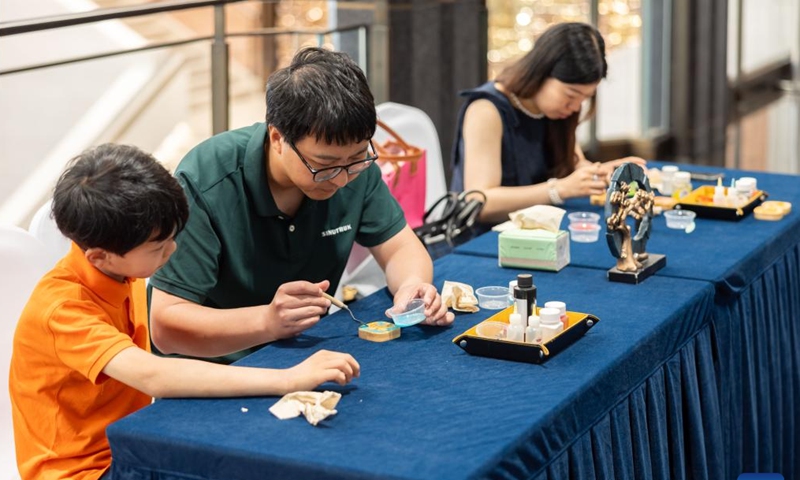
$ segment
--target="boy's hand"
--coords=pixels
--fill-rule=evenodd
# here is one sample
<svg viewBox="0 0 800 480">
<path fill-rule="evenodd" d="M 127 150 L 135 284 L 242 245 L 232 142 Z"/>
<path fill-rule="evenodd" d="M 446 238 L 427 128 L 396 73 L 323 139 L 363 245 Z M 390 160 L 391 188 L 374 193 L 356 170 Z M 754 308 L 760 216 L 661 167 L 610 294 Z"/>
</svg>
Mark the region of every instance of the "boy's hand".
<svg viewBox="0 0 800 480">
<path fill-rule="evenodd" d="M 271 303 L 267 305 L 264 321 L 264 329 L 275 339 L 282 339 L 294 337 L 316 324 L 327 311 L 332 303 L 321 295 L 331 284 L 326 280 L 318 283 L 312 283 L 305 281 L 298 281 L 286 283 L 279 287 Z"/>
<path fill-rule="evenodd" d="M 420 284 L 405 286 L 399 289 L 394 298 L 394 305 L 398 307 L 404 307 L 411 300 L 415 298 L 422 298 L 425 303 L 425 311 L 426 319 L 422 324 L 438 326 L 446 326 L 452 324 L 454 320 L 454 314 L 448 311 L 441 298 L 435 286 L 427 283 L 420 283 Z"/>
<path fill-rule="evenodd" d="M 327 382 L 335 382 L 343 386 L 360 375 L 360 365 L 352 356 L 348 354 L 324 350 L 320 350 L 299 364 L 286 370 L 287 378 L 287 389 L 286 393 L 312 390 L 321 384 Z"/>
</svg>

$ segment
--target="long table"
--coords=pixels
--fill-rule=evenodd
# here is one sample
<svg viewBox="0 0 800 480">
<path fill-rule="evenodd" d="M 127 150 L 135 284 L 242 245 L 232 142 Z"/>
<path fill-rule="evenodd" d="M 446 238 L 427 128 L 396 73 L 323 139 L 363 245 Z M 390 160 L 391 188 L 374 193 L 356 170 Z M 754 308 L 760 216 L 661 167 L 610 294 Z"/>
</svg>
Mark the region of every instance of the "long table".
<svg viewBox="0 0 800 480">
<path fill-rule="evenodd" d="M 667 254 L 667 267 L 638 286 L 607 282 L 605 271 L 614 263 L 604 243 L 571 244 L 572 263 L 559 273 L 533 272 L 541 300 L 566 300 L 569 310 L 595 313 L 602 320 L 584 338 L 540 366 L 470 356 L 451 343 L 452 338 L 493 313 L 460 314 L 452 328 L 409 327 L 399 340 L 375 345 L 356 338 L 355 324 L 342 313 L 333 314 L 297 340 L 277 342 L 240 361 L 240 365 L 288 367 L 320 348 L 351 352 L 362 364 L 363 376 L 347 387 L 323 386 L 343 393 L 339 414 L 315 429 L 300 419 L 279 422 L 266 411 L 276 398 L 184 400 L 162 400 L 108 428 L 116 479 L 375 478 L 529 478 L 537 480 L 571 478 L 736 479 L 741 472 L 778 472 L 791 479 L 800 475 L 800 331 L 800 217 L 796 211 L 780 222 L 760 222 L 749 216 L 738 223 L 700 219 L 693 234 L 668 229 L 657 217 L 648 251 Z M 496 234 L 489 233 L 435 262 L 437 287 L 445 280 L 465 281 L 475 286 L 507 284 L 519 271 L 497 267 Z M 800 209 L 800 177 L 729 171 L 727 176 L 755 176 L 772 199 L 787 200 Z M 353 304 L 357 317 L 379 319 L 391 301 L 384 291 Z M 591 209 L 587 201 L 569 201 L 569 211 Z"/>
<path fill-rule="evenodd" d="M 653 218 L 650 240 L 647 244 L 647 252 L 666 254 L 668 263 L 657 275 L 709 281 L 715 284 L 723 295 L 738 294 L 770 266 L 800 242 L 800 176 L 771 174 L 745 171 L 725 170 L 726 178 L 757 177 L 759 188 L 769 192 L 770 198 L 792 202 L 795 208 L 788 216 L 779 221 L 760 221 L 749 215 L 738 221 L 731 221 L 697 218 L 695 230 L 690 235 L 681 230 L 669 229 L 662 214 Z M 608 270 L 615 265 L 615 260 L 610 254 L 603 227 L 599 241 L 592 243 L 570 242 L 571 265 Z M 462 254 L 498 258 L 498 232 L 489 232 L 456 248 L 455 252 Z M 603 207 L 590 205 L 588 198 L 569 200 L 565 206 L 567 211 L 592 211 L 603 215 Z M 697 166 L 681 166 L 687 170 L 705 172 L 720 170 Z M 561 226 L 565 229 L 569 221 L 565 217 Z"/>
<path fill-rule="evenodd" d="M 643 479 L 722 478 L 723 467 L 713 454 L 723 447 L 714 369 L 710 353 L 695 346 L 708 341 L 715 289 L 707 282 L 659 277 L 638 286 L 608 283 L 599 270 L 571 267 L 559 273 L 535 272 L 540 301 L 563 299 L 571 310 L 595 314 L 602 320 L 575 344 L 540 366 L 471 356 L 453 344 L 451 338 L 494 313 L 459 314 L 453 328 L 408 327 L 399 339 L 380 344 L 363 341 L 356 336 L 356 326 L 342 311 L 330 316 L 296 340 L 276 342 L 240 361 L 239 365 L 289 367 L 321 348 L 351 352 L 362 365 L 362 376 L 346 387 L 324 386 L 343 393 L 336 416 L 315 428 L 300 419 L 279 421 L 267 411 L 277 398 L 163 400 L 110 426 L 114 479 L 395 478 L 399 479 L 504 478 L 633 478 L 647 472 Z M 465 281 L 475 286 L 504 285 L 522 270 L 500 269 L 492 258 L 450 255 L 435 262 L 437 286 L 445 280 Z M 352 305 L 359 319 L 380 319 L 391 301 L 384 290 Z M 714 425 L 710 435 L 697 425 Z M 709 401 L 684 402 L 687 397 Z"/>
<path fill-rule="evenodd" d="M 655 217 L 647 251 L 667 255 L 667 265 L 655 275 L 712 282 L 716 290 L 712 342 L 717 372 L 725 433 L 726 478 L 734 478 L 741 472 L 778 472 L 789 478 L 800 478 L 800 354 L 800 328 L 797 321 L 800 311 L 800 177 L 738 170 L 724 170 L 727 179 L 748 176 L 757 177 L 759 189 L 767 191 L 771 199 L 789 201 L 795 206 L 791 214 L 776 222 L 756 220 L 752 214 L 736 222 L 698 218 L 692 234 L 667 228 L 663 216 Z M 596 243 L 571 243 L 571 265 L 606 270 L 615 264 L 603 235 Z M 498 250 L 498 233 L 490 232 L 457 248 L 457 253 L 496 258 Z M 567 211 L 587 210 L 602 213 L 602 208 L 589 205 L 587 199 L 568 201 Z M 697 166 L 680 166 L 689 171 L 714 172 L 720 169 Z"/>
</svg>

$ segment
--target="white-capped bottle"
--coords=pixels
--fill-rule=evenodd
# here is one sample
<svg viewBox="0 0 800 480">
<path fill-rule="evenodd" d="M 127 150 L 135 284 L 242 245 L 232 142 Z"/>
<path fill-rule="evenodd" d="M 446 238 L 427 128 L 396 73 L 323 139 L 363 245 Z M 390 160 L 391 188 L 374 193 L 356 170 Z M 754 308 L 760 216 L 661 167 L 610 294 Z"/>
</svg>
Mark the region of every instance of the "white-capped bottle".
<svg viewBox="0 0 800 480">
<path fill-rule="evenodd" d="M 541 339 L 540 320 L 538 316 L 534 314 L 528 317 L 528 322 L 527 326 L 525 330 L 525 343 L 541 343 Z"/>
<path fill-rule="evenodd" d="M 736 188 L 739 195 L 744 198 L 745 201 L 749 201 L 749 198 L 755 193 L 757 182 L 754 177 L 740 177 L 736 182 Z"/>
<path fill-rule="evenodd" d="M 517 280 L 513 280 L 509 282 L 508 292 L 509 290 L 508 296 L 508 300 L 509 306 L 515 306 L 514 291 L 517 285 Z"/>
<path fill-rule="evenodd" d="M 520 314 L 516 313 L 512 313 L 509 317 L 510 324 L 507 330 L 506 340 L 520 342 L 524 342 L 524 335 L 525 327 L 523 318 Z"/>
<path fill-rule="evenodd" d="M 735 179 L 732 179 L 730 187 L 728 187 L 727 191 L 726 202 L 727 206 L 732 207 L 739 207 L 740 204 L 737 191 L 735 184 Z"/>
<path fill-rule="evenodd" d="M 727 203 L 725 192 L 725 188 L 722 184 L 722 179 L 718 178 L 717 185 L 714 187 L 713 204 L 717 206 L 725 206 Z"/>
<path fill-rule="evenodd" d="M 679 170 L 677 166 L 672 165 L 668 165 L 661 168 L 661 184 L 660 193 L 663 195 L 671 195 L 673 190 L 673 179 L 674 173 Z"/>
<path fill-rule="evenodd" d="M 541 335 L 541 343 L 547 343 L 560 333 L 562 332 L 564 327 L 559 310 L 554 308 L 543 308 L 539 310 L 539 315 Z"/>
<path fill-rule="evenodd" d="M 566 303 L 559 301 L 549 301 L 544 304 L 545 308 L 554 308 L 559 310 L 560 314 L 560 318 L 563 324 L 564 329 L 568 328 L 568 317 L 566 311 Z"/>
</svg>

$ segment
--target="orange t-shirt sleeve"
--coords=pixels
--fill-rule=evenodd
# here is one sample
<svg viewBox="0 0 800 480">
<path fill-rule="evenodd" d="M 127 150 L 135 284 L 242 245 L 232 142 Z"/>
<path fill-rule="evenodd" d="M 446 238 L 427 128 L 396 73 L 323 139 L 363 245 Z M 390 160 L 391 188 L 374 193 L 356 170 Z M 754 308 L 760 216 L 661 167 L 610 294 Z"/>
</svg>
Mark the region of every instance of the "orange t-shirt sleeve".
<svg viewBox="0 0 800 480">
<path fill-rule="evenodd" d="M 136 346 L 131 337 L 114 326 L 111 317 L 92 301 L 68 301 L 56 308 L 49 319 L 49 327 L 53 334 L 56 354 L 65 365 L 84 376 L 94 384 L 102 383 L 108 378 L 100 374 L 110 360 L 123 349 Z"/>
</svg>

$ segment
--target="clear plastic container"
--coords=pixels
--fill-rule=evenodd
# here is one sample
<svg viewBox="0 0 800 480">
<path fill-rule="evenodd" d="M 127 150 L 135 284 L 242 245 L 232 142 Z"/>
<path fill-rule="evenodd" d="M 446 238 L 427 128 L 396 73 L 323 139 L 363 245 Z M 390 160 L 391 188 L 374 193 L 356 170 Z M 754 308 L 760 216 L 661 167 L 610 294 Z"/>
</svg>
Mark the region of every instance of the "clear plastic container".
<svg viewBox="0 0 800 480">
<path fill-rule="evenodd" d="M 574 223 L 595 223 L 595 224 L 599 222 L 600 215 L 596 213 L 592 212 L 574 212 L 567 215 L 571 225 Z"/>
<path fill-rule="evenodd" d="M 692 227 L 696 216 L 695 212 L 688 210 L 668 210 L 663 213 L 666 220 L 666 224 L 668 228 L 686 230 Z"/>
<path fill-rule="evenodd" d="M 571 223 L 568 228 L 569 228 L 572 240 L 581 243 L 588 243 L 595 242 L 598 240 L 601 227 L 598 223 Z"/>
<path fill-rule="evenodd" d="M 505 339 L 507 335 L 507 329 L 510 324 L 502 322 L 489 320 L 490 321 L 485 321 L 477 325 L 476 332 L 479 336 L 494 339 Z"/>
<path fill-rule="evenodd" d="M 420 298 L 416 298 L 409 301 L 404 308 L 393 307 L 387 311 L 389 315 L 397 326 L 404 327 L 415 325 L 425 320 L 426 317 L 424 312 L 425 308 L 424 300 Z"/>
<path fill-rule="evenodd" d="M 502 309 L 508 307 L 509 303 L 509 290 L 507 287 L 499 286 L 486 286 L 477 289 L 475 292 L 480 307 L 485 309 L 496 310 Z"/>
</svg>

